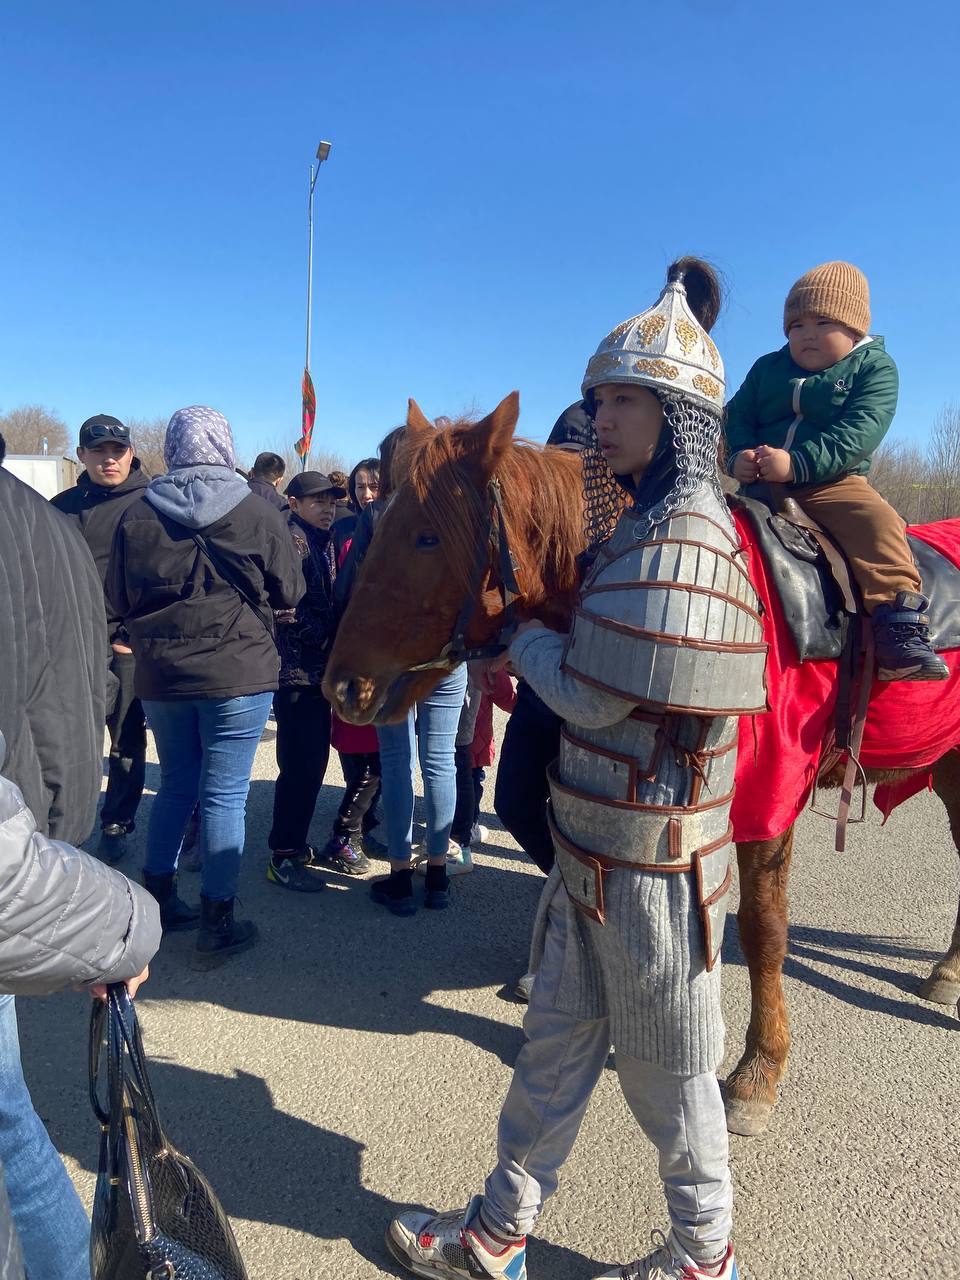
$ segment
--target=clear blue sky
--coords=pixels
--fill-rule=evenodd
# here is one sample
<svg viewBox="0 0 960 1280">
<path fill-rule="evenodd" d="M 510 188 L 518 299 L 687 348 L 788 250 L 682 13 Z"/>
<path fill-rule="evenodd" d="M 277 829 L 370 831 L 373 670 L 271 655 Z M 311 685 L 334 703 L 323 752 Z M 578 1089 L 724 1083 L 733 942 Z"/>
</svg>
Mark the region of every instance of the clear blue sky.
<svg viewBox="0 0 960 1280">
<path fill-rule="evenodd" d="M 0 36 L 0 409 L 41 401 L 76 426 L 93 411 L 150 418 L 199 401 L 227 413 L 244 454 L 297 436 L 304 333 L 307 168 L 320 136 L 334 144 L 318 184 L 313 365 L 318 395 L 317 443 L 355 460 L 402 418 L 411 394 L 431 416 L 491 405 L 514 387 L 521 389 L 521 430 L 542 439 L 560 410 L 576 398 L 586 359 L 609 328 L 653 301 L 670 257 L 692 251 L 713 258 L 729 280 L 729 302 L 715 333 L 733 392 L 755 357 L 780 345 L 783 295 L 800 272 L 832 257 L 854 260 L 871 278 L 874 324 L 901 367 L 902 393 L 895 434 L 923 439 L 938 408 L 955 397 L 960 298 L 957 51 L 960 21 L 956 4 L 637 0 L 632 3 L 414 0 L 346 4 L 188 0 L 141 3 L 5 3 Z"/>
</svg>

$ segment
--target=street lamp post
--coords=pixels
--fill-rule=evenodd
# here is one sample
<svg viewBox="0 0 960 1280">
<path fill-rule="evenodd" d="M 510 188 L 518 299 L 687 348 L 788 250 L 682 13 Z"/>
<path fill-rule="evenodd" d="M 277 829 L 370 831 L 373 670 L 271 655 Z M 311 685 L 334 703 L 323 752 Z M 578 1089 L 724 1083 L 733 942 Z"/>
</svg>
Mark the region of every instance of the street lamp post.
<svg viewBox="0 0 960 1280">
<path fill-rule="evenodd" d="M 306 374 L 310 375 L 312 325 L 312 281 L 313 259 L 313 212 L 314 192 L 320 167 L 329 155 L 331 144 L 326 141 L 320 141 L 316 152 L 315 163 L 311 162 L 308 204 L 308 265 L 305 368 Z M 303 453 L 301 469 L 305 469 L 307 462 L 307 452 Z"/>
</svg>

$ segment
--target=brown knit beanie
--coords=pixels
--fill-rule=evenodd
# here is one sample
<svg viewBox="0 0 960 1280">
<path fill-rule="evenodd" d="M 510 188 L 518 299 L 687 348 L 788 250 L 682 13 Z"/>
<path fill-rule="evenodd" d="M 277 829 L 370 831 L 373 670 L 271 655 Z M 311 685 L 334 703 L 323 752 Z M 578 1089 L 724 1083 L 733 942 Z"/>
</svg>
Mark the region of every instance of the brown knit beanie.
<svg viewBox="0 0 960 1280">
<path fill-rule="evenodd" d="M 787 333 L 792 322 L 805 314 L 815 314 L 845 325 L 861 337 L 867 336 L 870 326 L 869 284 L 866 277 L 858 268 L 847 262 L 835 261 L 817 266 L 800 277 L 789 291 L 784 308 L 784 332 Z"/>
</svg>

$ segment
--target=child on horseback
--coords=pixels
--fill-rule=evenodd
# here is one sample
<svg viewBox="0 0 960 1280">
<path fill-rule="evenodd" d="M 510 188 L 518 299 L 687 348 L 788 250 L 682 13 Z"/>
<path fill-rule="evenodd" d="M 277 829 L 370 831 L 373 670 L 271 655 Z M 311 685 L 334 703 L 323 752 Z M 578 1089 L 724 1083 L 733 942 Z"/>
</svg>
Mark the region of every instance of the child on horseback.
<svg viewBox="0 0 960 1280">
<path fill-rule="evenodd" d="M 613 329 L 588 364 L 582 388 L 596 424 L 582 458 L 587 534 L 593 552 L 568 636 L 525 621 L 507 651 L 514 669 L 564 722 L 558 758 L 547 769 L 551 796 L 548 819 L 557 857 L 544 888 L 534 932 L 532 967 L 537 971 L 524 1024 L 526 1038 L 500 1115 L 496 1166 L 467 1208 L 444 1214 L 407 1212 L 389 1224 L 386 1245 L 414 1275 L 452 1280 L 526 1280 L 525 1237 L 552 1193 L 613 1045 L 621 1088 L 638 1124 L 657 1149 L 671 1226 L 644 1258 L 604 1274 L 612 1280 L 737 1280 L 730 1238 L 732 1197 L 724 1107 L 715 1073 L 723 1053 L 719 952 L 731 875 L 729 814 L 737 740 L 736 716 L 763 707 L 765 647 L 754 592 L 736 554 L 739 545 L 720 490 L 717 461 L 723 399 L 723 363 L 708 333 L 721 303 L 716 276 L 703 262 L 685 258 L 670 268 L 667 285 L 652 308 Z"/>
<path fill-rule="evenodd" d="M 731 474 L 746 487 L 759 481 L 785 485 L 801 507 L 838 543 L 847 556 L 874 629 L 879 680 L 946 680 L 948 668 L 929 646 L 924 612 L 928 604 L 905 534 L 905 522 L 867 481 L 871 457 L 891 425 L 897 402 L 899 373 L 881 338 L 870 336 L 869 284 L 863 273 L 847 262 L 829 262 L 807 272 L 790 289 L 783 312 L 787 346 L 758 359 L 726 409 L 726 430 Z"/>
</svg>

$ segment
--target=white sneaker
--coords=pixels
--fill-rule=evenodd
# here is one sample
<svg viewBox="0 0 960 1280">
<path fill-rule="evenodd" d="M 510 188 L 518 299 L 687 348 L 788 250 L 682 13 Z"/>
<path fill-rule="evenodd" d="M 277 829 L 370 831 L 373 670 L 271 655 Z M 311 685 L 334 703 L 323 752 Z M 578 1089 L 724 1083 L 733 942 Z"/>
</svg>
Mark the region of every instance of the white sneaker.
<svg viewBox="0 0 960 1280">
<path fill-rule="evenodd" d="M 446 1280 L 477 1280 L 481 1277 L 490 1277 L 494 1280 L 526 1280 L 525 1255 L 525 1238 L 516 1244 L 507 1244 L 500 1253 L 491 1253 L 470 1227 L 480 1208 L 482 1197 L 476 1195 L 466 1209 L 436 1215 L 417 1212 L 406 1213 L 391 1221 L 384 1240 L 393 1257 L 414 1274 L 427 1280 L 436 1277 Z"/>
<path fill-rule="evenodd" d="M 462 846 L 451 840 L 448 847 L 445 865 L 446 872 L 449 877 L 470 873 L 474 868 L 472 849 L 468 844 Z M 429 858 L 425 852 L 419 855 L 416 862 L 416 873 L 425 876 Z"/>
<path fill-rule="evenodd" d="M 658 1247 L 645 1258 L 604 1273 L 596 1280 L 738 1280 L 738 1271 L 732 1246 L 728 1246 L 722 1265 L 718 1271 L 708 1271 L 680 1261 L 674 1256 L 671 1246 L 672 1235 L 666 1239 L 658 1232 L 654 1232 L 652 1236 L 654 1244 L 659 1240 Z"/>
<path fill-rule="evenodd" d="M 489 833 L 487 828 L 478 823 L 473 826 L 470 835 L 470 843 L 472 847 L 476 848 L 484 845 L 487 841 Z"/>
</svg>

